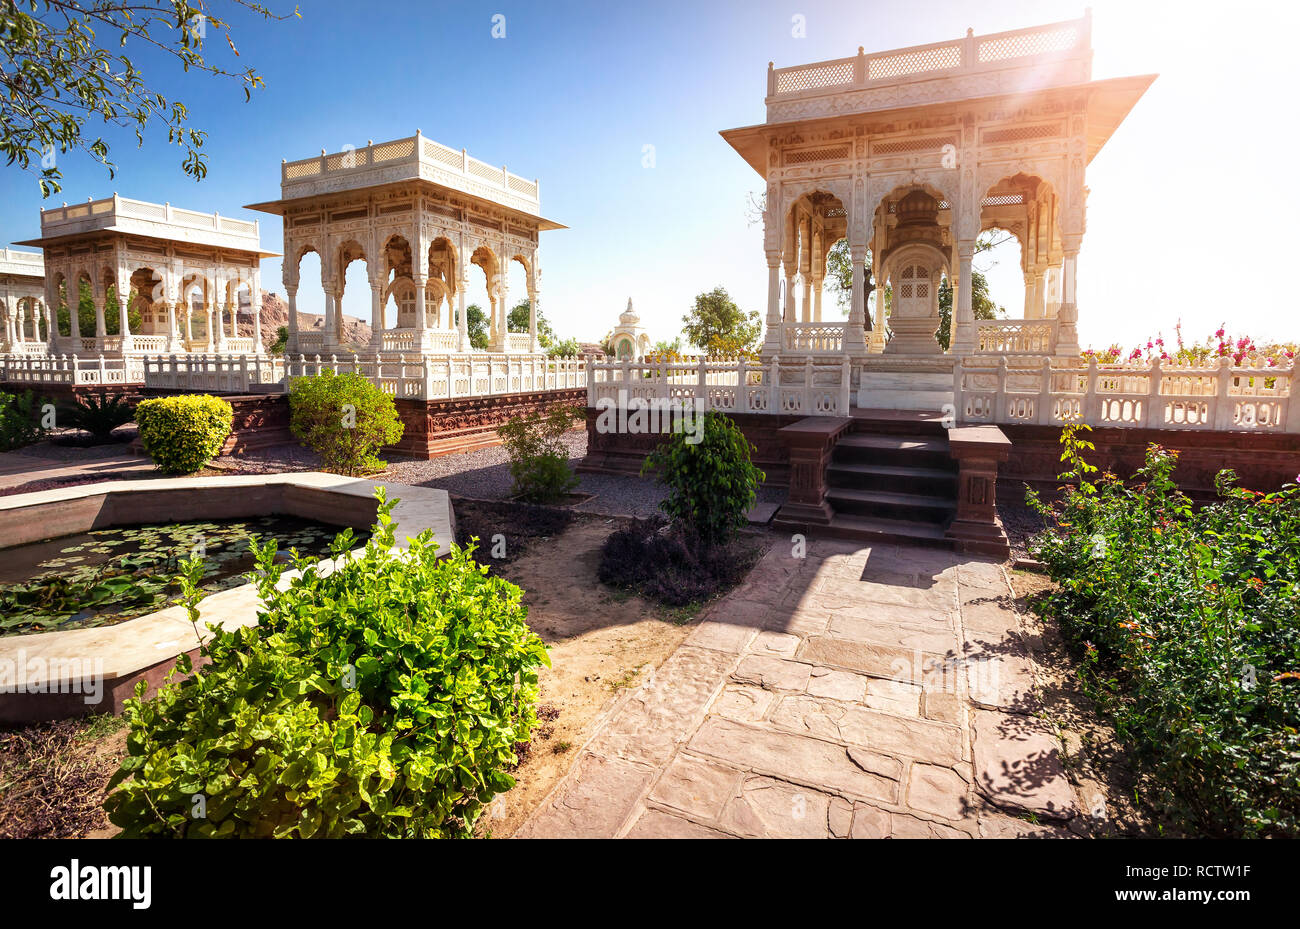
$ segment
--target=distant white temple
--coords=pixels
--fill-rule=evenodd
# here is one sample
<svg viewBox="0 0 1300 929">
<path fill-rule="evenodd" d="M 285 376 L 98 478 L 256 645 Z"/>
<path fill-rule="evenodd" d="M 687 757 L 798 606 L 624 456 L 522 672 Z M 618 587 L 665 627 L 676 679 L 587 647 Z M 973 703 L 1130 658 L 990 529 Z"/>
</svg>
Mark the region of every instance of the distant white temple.
<svg viewBox="0 0 1300 929">
<path fill-rule="evenodd" d="M 614 329 L 609 340 L 615 358 L 640 359 L 648 353 L 651 345 L 649 337 L 645 330 L 641 327 L 639 317 L 634 310 L 630 296 L 625 311 L 620 314 L 619 323 Z"/>
</svg>

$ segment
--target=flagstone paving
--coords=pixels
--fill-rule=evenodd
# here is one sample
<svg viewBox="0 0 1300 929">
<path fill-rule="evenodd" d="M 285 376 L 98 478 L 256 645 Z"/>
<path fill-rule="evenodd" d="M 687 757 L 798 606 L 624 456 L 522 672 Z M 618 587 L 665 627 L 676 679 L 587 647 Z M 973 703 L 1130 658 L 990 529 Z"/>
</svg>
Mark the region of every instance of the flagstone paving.
<svg viewBox="0 0 1300 929">
<path fill-rule="evenodd" d="M 1035 714 L 1035 672 L 1030 641 L 1001 564 L 942 551 L 893 545 L 868 547 L 834 540 L 811 540 L 802 559 L 782 540 L 770 550 L 741 587 L 711 609 L 685 642 L 642 684 L 622 697 L 578 754 L 572 770 L 516 834 L 520 837 L 920 837 L 1066 836 L 1082 805 L 1063 768 L 1059 742 Z"/>
</svg>

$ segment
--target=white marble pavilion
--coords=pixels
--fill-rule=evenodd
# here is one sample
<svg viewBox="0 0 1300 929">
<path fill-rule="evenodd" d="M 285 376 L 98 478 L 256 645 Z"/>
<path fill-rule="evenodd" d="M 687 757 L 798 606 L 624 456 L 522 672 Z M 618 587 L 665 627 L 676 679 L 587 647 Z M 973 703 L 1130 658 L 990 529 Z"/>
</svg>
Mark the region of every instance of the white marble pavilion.
<svg viewBox="0 0 1300 929">
<path fill-rule="evenodd" d="M 541 216 L 538 183 L 426 138 L 418 131 L 414 136 L 282 164 L 281 199 L 248 206 L 284 218 L 283 278 L 290 306 L 288 353 L 327 354 L 342 350 L 342 303 L 348 266 L 357 260 L 365 264 L 371 292 L 372 352 L 401 354 L 440 354 L 471 351 L 464 302 L 471 274 L 482 273 L 489 298 L 489 351 L 500 354 L 538 354 L 537 318 L 540 297 L 539 232 L 566 227 Z M 319 256 L 326 307 L 323 330 L 305 331 L 299 327 L 297 301 L 302 257 L 311 251 Z M 531 312 L 529 333 L 509 333 L 508 265 L 517 261 L 525 270 Z M 386 308 L 396 303 L 396 326 L 388 326 Z"/>
<path fill-rule="evenodd" d="M 18 243 L 42 248 L 44 273 L 43 294 L 51 325 L 44 341 L 50 353 L 117 357 L 150 353 L 222 352 L 235 354 L 262 353 L 260 260 L 274 254 L 260 249 L 258 223 L 112 195 L 108 198 L 41 211 L 41 237 Z M 82 332 L 77 308 L 83 288 L 88 291 L 95 310 L 94 332 Z M 252 335 L 239 337 L 236 323 L 241 310 L 252 323 Z M 110 300 L 118 306 L 113 335 L 109 333 L 106 311 Z M 57 323 L 60 309 L 68 310 L 64 324 Z M 140 322 L 132 328 L 131 311 L 137 312 Z"/>
</svg>

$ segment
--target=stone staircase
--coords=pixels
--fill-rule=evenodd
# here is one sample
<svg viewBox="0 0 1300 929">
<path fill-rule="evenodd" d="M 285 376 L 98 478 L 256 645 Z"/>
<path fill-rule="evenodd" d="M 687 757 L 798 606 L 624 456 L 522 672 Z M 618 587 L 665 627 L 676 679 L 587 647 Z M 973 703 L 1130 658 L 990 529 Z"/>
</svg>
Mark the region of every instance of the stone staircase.
<svg viewBox="0 0 1300 929">
<path fill-rule="evenodd" d="M 852 428 L 836 442 L 827 471 L 827 503 L 833 508 L 828 530 L 838 536 L 940 546 L 948 545 L 944 532 L 957 510 L 957 464 L 950 455 L 947 437 L 941 423 L 941 414 L 922 411 L 907 413 L 858 410 Z"/>
</svg>

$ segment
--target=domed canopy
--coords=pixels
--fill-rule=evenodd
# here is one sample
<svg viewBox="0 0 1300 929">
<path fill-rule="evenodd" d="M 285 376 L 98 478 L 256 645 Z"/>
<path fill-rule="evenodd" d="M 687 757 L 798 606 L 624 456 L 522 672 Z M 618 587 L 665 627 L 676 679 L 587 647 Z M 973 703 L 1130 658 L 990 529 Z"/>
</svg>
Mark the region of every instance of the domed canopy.
<svg viewBox="0 0 1300 929">
<path fill-rule="evenodd" d="M 626 310 L 620 316 L 620 323 L 627 326 L 636 326 L 639 322 L 639 316 L 634 312 L 632 300 L 633 299 L 629 298 Z"/>
<path fill-rule="evenodd" d="M 922 189 L 917 189 L 910 192 L 899 201 L 896 208 L 897 221 L 899 225 L 932 224 L 936 222 L 939 206 L 938 201 L 932 196 Z"/>
</svg>

